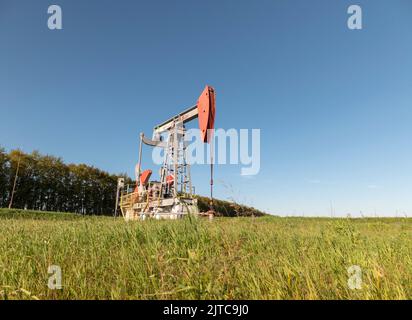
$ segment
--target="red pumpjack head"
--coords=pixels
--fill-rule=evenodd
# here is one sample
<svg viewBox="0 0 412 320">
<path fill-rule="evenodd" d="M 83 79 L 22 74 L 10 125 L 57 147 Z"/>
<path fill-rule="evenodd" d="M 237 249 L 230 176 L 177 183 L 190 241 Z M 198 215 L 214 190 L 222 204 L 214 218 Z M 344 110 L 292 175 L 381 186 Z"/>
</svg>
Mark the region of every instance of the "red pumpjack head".
<svg viewBox="0 0 412 320">
<path fill-rule="evenodd" d="M 146 186 L 148 184 L 151 174 L 152 174 L 152 170 L 146 170 L 141 174 L 140 181 L 141 185 Z"/>
<path fill-rule="evenodd" d="M 215 120 L 215 92 L 213 88 L 207 85 L 204 90 L 200 96 L 197 103 L 198 113 L 199 127 L 201 131 L 201 138 L 204 143 L 209 143 L 213 135 L 213 132 Z"/>
</svg>

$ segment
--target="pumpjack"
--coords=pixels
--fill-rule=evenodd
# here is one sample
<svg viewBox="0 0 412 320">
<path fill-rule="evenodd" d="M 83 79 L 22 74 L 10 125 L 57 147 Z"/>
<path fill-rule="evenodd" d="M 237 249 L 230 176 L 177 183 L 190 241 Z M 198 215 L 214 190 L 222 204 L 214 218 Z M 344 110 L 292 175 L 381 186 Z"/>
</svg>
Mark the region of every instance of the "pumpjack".
<svg viewBox="0 0 412 320">
<path fill-rule="evenodd" d="M 140 137 L 138 160 L 135 170 L 136 178 L 136 186 L 132 191 L 124 188 L 118 189 L 119 204 L 124 220 L 143 220 L 147 218 L 164 219 L 177 219 L 191 214 L 196 215 L 200 214 L 194 192 L 190 172 L 190 165 L 187 159 L 187 140 L 185 142 L 186 124 L 198 118 L 200 137 L 203 143 L 208 143 L 212 149 L 215 115 L 215 90 L 210 86 L 206 86 L 195 105 L 159 124 L 154 127 L 151 140 L 141 132 Z M 160 181 L 150 181 L 152 170 L 141 170 L 142 159 L 142 151 L 143 145 L 162 148 L 164 152 L 163 162 L 159 171 Z M 210 182 L 211 198 L 211 212 L 213 212 L 213 159 L 211 165 L 211 178 Z"/>
</svg>

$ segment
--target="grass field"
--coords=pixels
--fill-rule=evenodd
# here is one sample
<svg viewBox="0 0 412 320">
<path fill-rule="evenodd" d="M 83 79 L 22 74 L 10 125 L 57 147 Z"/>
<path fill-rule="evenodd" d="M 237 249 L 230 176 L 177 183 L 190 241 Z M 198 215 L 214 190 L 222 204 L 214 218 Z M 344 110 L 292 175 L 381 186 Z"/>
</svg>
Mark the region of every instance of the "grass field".
<svg viewBox="0 0 412 320">
<path fill-rule="evenodd" d="M 122 220 L 108 217 L 82 217 L 69 214 L 0 210 L 0 299 L 412 299 L 412 220 L 404 218 L 390 219 L 338 219 L 262 217 L 258 218 L 219 218 L 212 221 L 195 219 L 188 219 L 177 221 L 151 221 L 126 223 Z M 47 272 L 50 265 L 59 265 L 62 270 L 62 290 L 50 290 L 47 285 L 50 276 Z M 353 290 L 348 287 L 348 268 L 353 265 L 361 266 L 362 273 L 362 288 Z"/>
</svg>

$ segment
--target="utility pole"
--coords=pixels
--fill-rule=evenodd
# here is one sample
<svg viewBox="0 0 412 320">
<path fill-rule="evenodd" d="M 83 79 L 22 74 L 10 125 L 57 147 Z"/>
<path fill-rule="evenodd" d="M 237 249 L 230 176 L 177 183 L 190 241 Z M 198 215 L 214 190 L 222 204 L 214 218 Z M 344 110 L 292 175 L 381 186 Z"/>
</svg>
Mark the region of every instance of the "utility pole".
<svg viewBox="0 0 412 320">
<path fill-rule="evenodd" d="M 214 180 L 213 182 L 214 166 L 213 168 L 214 162 L 214 157 L 213 138 L 211 132 L 212 132 L 211 129 L 208 129 L 207 134 L 209 135 L 210 139 L 210 202 L 209 219 L 213 219 L 213 217 L 216 213 L 214 209 L 213 192 L 213 188 Z"/>
<path fill-rule="evenodd" d="M 17 180 L 19 171 L 20 163 L 21 159 L 21 155 L 19 155 L 17 167 L 15 176 L 13 186 L 10 200 L 8 209 L 9 208 L 10 210 L 12 207 L 13 201 L 15 190 Z"/>
</svg>

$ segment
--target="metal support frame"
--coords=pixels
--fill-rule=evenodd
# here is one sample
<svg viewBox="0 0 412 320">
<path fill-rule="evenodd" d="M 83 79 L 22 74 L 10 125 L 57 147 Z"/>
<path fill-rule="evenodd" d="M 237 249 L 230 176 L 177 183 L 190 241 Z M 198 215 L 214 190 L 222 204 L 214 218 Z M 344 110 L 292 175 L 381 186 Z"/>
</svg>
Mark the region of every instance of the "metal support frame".
<svg viewBox="0 0 412 320">
<path fill-rule="evenodd" d="M 179 193 L 183 194 L 192 198 L 193 194 L 192 190 L 193 190 L 190 171 L 190 166 L 187 162 L 186 142 L 184 140 L 186 130 L 184 124 L 185 121 L 191 117 L 195 116 L 193 112 L 198 111 L 192 108 L 188 109 L 188 113 L 181 113 L 179 117 L 175 117 L 161 125 L 156 133 L 167 133 L 166 141 L 162 141 L 159 136 L 157 139 L 150 139 L 145 137 L 143 133 L 140 136 L 139 157 L 136 178 L 140 177 L 141 168 L 142 144 L 145 144 L 149 146 L 164 148 L 165 153 L 160 172 L 160 178 L 161 188 L 159 196 L 159 200 L 165 194 L 169 194 L 172 192 L 173 198 L 178 198 Z M 167 180 L 167 176 L 173 176 L 173 191 L 171 187 Z M 140 181 L 138 181 L 139 187 L 140 185 Z M 182 116 L 185 120 L 182 120 Z M 168 128 L 165 132 L 165 128 Z"/>
</svg>

